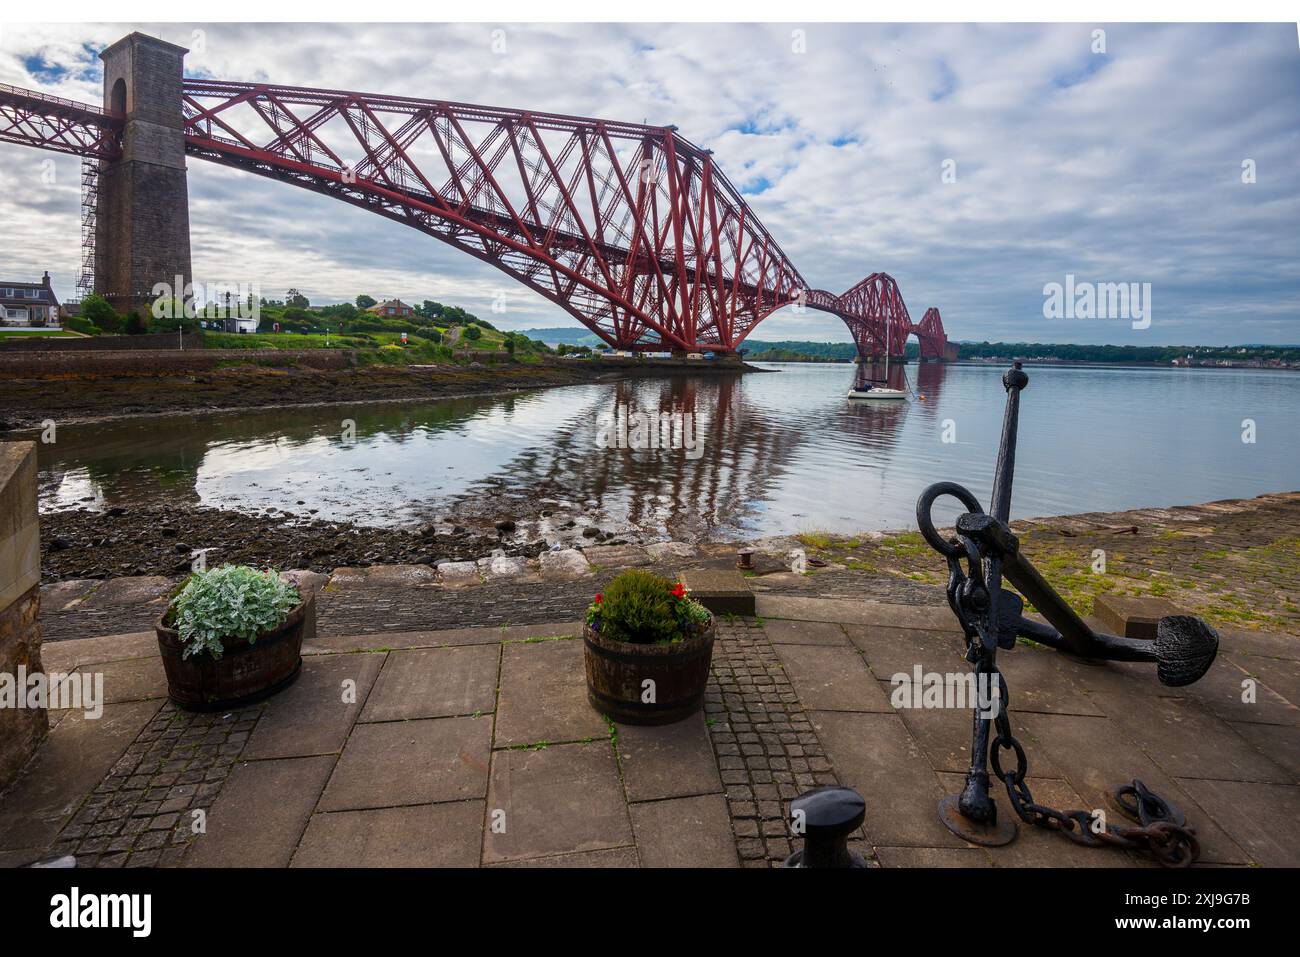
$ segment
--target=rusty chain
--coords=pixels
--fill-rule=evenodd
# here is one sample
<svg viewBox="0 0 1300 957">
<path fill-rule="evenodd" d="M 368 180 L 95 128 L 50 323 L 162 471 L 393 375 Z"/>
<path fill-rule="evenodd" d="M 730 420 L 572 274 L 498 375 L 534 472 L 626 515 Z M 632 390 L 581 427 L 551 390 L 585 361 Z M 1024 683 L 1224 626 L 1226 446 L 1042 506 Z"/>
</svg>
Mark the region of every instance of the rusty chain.
<svg viewBox="0 0 1300 957">
<path fill-rule="evenodd" d="M 1058 832 L 1077 844 L 1089 847 L 1113 847 L 1147 852 L 1165 867 L 1188 867 L 1200 854 L 1194 828 L 1167 802 L 1136 779 L 1130 784 L 1112 789 L 1109 793 L 1113 806 L 1136 824 L 1129 826 L 1110 824 L 1093 812 L 1081 809 L 1063 811 L 1035 802 L 1025 779 L 1029 768 L 1023 746 L 1012 733 L 1008 710 L 1009 698 L 1005 677 L 994 665 L 991 672 L 998 687 L 998 707 L 995 723 L 997 735 L 990 744 L 990 762 L 996 775 L 1004 784 L 1013 807 L 1022 821 L 1037 827 Z M 1013 752 L 1017 761 L 1014 769 L 1004 770 L 1000 759 L 1004 750 Z"/>
</svg>

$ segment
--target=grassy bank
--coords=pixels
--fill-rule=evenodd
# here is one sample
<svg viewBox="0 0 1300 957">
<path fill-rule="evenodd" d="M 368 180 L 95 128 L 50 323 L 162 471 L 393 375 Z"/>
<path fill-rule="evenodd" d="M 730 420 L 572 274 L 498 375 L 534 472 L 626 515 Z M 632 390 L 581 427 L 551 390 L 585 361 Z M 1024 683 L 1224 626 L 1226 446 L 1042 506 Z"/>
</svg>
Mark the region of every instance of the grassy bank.
<svg viewBox="0 0 1300 957">
<path fill-rule="evenodd" d="M 1293 569 L 1300 563 L 1300 493 L 1277 494 L 1236 502 L 1234 511 L 1193 505 L 1168 510 L 1168 521 L 1152 510 L 1044 519 L 1013 523 L 1023 550 L 1042 574 L 1081 615 L 1091 615 L 1097 598 L 1103 594 L 1161 597 L 1217 626 L 1263 629 L 1300 635 L 1300 598 Z M 849 536 L 812 532 L 797 536 L 809 554 L 828 563 L 826 567 L 887 575 L 940 586 L 948 580 L 944 559 L 928 547 L 918 532 Z"/>
<path fill-rule="evenodd" d="M 401 332 L 301 333 L 294 332 L 242 334 L 207 331 L 203 333 L 205 347 L 215 349 L 265 349 L 288 350 L 319 349 L 344 349 L 354 351 L 359 366 L 378 365 L 396 366 L 490 362 L 508 356 L 515 362 L 534 364 L 551 350 L 524 337 L 481 326 L 474 326 L 477 338 L 467 338 L 465 329 L 437 330 L 437 338 L 408 333 L 404 344 Z"/>
</svg>

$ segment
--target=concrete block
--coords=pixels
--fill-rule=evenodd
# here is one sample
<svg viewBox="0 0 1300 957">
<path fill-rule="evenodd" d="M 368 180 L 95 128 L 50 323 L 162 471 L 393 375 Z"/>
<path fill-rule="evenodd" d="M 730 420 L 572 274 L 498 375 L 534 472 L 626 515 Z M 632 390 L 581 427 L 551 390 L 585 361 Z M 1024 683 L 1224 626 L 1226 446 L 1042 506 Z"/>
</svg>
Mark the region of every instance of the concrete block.
<svg viewBox="0 0 1300 957">
<path fill-rule="evenodd" d="M 1131 596 L 1099 595 L 1094 602 L 1094 615 L 1102 622 L 1106 629 L 1117 635 L 1131 638 L 1152 640 L 1156 638 L 1158 622 L 1162 617 L 1188 614 L 1164 598 Z"/>
<path fill-rule="evenodd" d="M 690 592 L 690 597 L 699 602 L 716 614 L 731 614 L 751 617 L 755 615 L 755 599 L 746 579 L 739 571 L 727 569 L 692 569 L 682 574 L 681 579 Z"/>
</svg>

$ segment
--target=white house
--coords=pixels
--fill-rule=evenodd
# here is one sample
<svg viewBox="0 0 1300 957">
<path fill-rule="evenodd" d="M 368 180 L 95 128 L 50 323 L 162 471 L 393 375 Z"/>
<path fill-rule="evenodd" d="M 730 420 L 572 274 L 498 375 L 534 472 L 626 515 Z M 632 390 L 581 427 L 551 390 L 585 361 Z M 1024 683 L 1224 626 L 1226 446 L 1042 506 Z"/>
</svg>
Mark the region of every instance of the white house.
<svg viewBox="0 0 1300 957">
<path fill-rule="evenodd" d="M 0 325 L 11 327 L 45 327 L 58 325 L 60 305 L 51 287 L 49 272 L 45 272 L 40 283 L 0 281 Z"/>
</svg>

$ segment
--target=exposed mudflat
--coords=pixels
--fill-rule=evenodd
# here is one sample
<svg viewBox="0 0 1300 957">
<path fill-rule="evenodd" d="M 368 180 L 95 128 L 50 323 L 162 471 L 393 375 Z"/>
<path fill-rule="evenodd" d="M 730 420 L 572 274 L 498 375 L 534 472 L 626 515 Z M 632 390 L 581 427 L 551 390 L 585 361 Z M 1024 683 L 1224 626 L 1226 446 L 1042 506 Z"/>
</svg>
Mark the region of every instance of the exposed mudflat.
<svg viewBox="0 0 1300 957">
<path fill-rule="evenodd" d="M 575 384 L 623 374 L 584 363 L 549 362 L 534 365 L 518 364 L 495 366 L 395 367 L 373 366 L 337 371 L 290 367 L 235 366 L 197 374 L 99 376 L 83 374 L 0 381 L 0 438 L 8 431 L 38 428 L 46 419 L 62 424 L 141 415 L 385 401 L 411 401 Z"/>
</svg>

